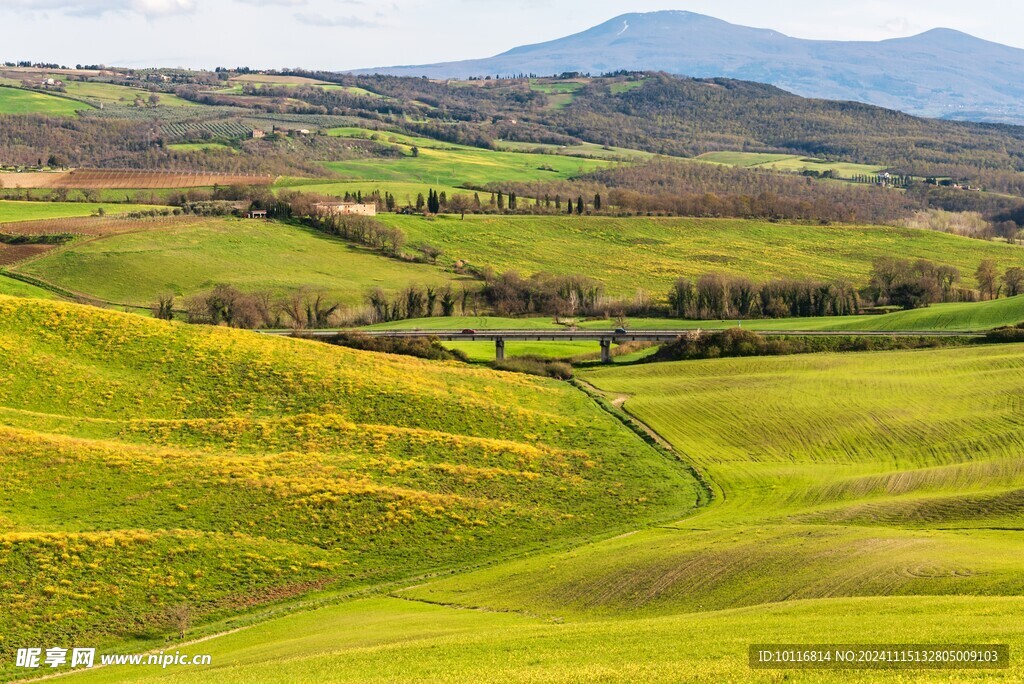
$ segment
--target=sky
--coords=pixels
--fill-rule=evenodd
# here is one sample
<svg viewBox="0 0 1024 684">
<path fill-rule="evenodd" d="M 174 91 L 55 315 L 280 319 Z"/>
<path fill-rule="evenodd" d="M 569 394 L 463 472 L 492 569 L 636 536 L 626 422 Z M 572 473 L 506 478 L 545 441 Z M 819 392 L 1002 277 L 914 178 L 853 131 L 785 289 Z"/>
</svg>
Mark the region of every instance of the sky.
<svg viewBox="0 0 1024 684">
<path fill-rule="evenodd" d="M 301 68 L 336 70 L 407 64 L 421 64 L 491 56 L 520 45 L 541 42 L 578 32 L 624 13 L 674 9 L 706 14 L 738 24 L 773 29 L 800 38 L 840 40 L 876 40 L 911 35 L 936 27 L 954 28 L 988 40 L 1024 48 L 1024 37 L 1017 28 L 1024 22 L 1024 5 L 1003 0 L 920 0 L 837 2 L 824 0 L 539 0 L 131 0 L 0 0 L 0 61 L 30 60 L 65 64 L 103 64 L 115 66 Z"/>
</svg>

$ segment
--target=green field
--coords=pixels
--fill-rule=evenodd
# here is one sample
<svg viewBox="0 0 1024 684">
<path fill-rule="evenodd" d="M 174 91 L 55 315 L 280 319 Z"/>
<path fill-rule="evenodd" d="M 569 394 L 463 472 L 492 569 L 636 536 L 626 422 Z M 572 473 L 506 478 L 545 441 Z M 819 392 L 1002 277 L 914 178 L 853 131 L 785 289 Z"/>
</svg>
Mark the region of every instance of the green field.
<svg viewBox="0 0 1024 684">
<path fill-rule="evenodd" d="M 639 288 L 660 299 L 679 276 L 697 276 L 711 272 L 746 276 L 758 281 L 775 278 L 846 279 L 857 285 L 866 285 L 874 259 L 895 254 L 908 259 L 922 258 L 959 267 L 965 283 L 970 284 L 979 261 L 988 257 L 996 260 L 1002 270 L 1012 265 L 1024 265 L 1024 250 L 1010 245 L 969 239 L 930 231 L 872 226 L 779 224 L 755 220 L 725 219 L 490 216 L 440 217 L 433 220 L 385 214 L 378 218 L 404 230 L 412 243 L 426 242 L 445 250 L 442 260 L 446 265 L 461 260 L 479 267 L 490 266 L 499 271 L 517 270 L 525 274 L 544 272 L 587 275 L 602 281 L 611 295 L 632 296 Z"/>
<path fill-rule="evenodd" d="M 409 155 L 401 159 L 383 159 L 327 162 L 325 167 L 346 179 L 372 183 L 390 182 L 419 183 L 422 187 L 443 185 L 459 187 L 481 187 L 490 183 L 543 181 L 565 179 L 607 166 L 605 162 L 554 155 L 539 155 L 471 149 L 421 149 L 417 158 Z"/>
<path fill-rule="evenodd" d="M 0 114 L 39 114 L 51 116 L 76 116 L 79 111 L 92 108 L 84 103 L 53 95 L 16 88 L 0 86 Z"/>
<path fill-rule="evenodd" d="M 831 161 L 794 155 L 763 153 L 729 152 L 711 152 L 696 157 L 697 161 L 747 168 L 755 168 L 797 173 L 808 171 L 816 171 L 820 173 L 831 171 L 839 178 L 848 179 L 860 175 L 873 176 L 883 171 L 888 167 Z"/>
<path fill-rule="evenodd" d="M 136 211 L 141 211 L 162 208 L 148 205 L 133 205 L 102 203 L 74 202 L 51 202 L 0 200 L 0 223 L 8 223 L 60 218 L 91 216 L 102 209 L 110 216 Z"/>
<path fill-rule="evenodd" d="M 592 159 L 571 158 L 561 155 L 502 152 L 445 143 L 415 136 L 356 128 L 339 128 L 329 131 L 330 135 L 341 137 L 374 138 L 384 144 L 389 144 L 402 151 L 404 158 L 398 159 L 358 160 L 326 163 L 327 168 L 346 179 L 360 182 L 364 185 L 376 183 L 411 183 L 426 187 L 481 187 L 490 183 L 543 181 L 564 179 L 606 167 L 607 163 Z M 414 157 L 411 150 L 413 146 L 419 147 L 419 157 Z"/>
<path fill-rule="evenodd" d="M 546 94 L 548 97 L 548 106 L 553 109 L 563 109 L 574 101 L 577 93 L 581 90 L 586 87 L 586 83 L 575 81 L 549 81 L 551 80 L 540 81 L 532 80 L 530 86 L 532 90 Z"/>
<path fill-rule="evenodd" d="M 523 342 L 511 341 L 506 343 L 506 358 L 512 358 L 522 356 L 535 356 L 556 359 L 565 359 L 585 355 L 600 354 L 600 346 L 598 342 Z M 489 362 L 495 360 L 496 351 L 494 342 L 443 342 L 445 347 L 463 352 L 472 362 Z"/>
<path fill-rule="evenodd" d="M 0 653 L 7 673 L 14 645 L 54 636 L 53 623 L 61 623 L 60 637 L 76 644 L 136 649 L 164 643 L 170 608 L 187 604 L 195 630 L 264 605 L 316 592 L 352 591 L 532 550 L 557 547 L 679 515 L 692 508 L 699 494 L 686 471 L 641 441 L 584 395 L 563 383 L 415 359 L 358 352 L 314 342 L 272 338 L 227 329 L 172 324 L 82 306 L 0 297 L 0 366 L 7 370 L 0 391 L 0 557 L 5 572 L 0 581 Z"/>
<path fill-rule="evenodd" d="M 54 295 L 50 292 L 41 288 L 20 281 L 0 274 L 0 295 L 19 297 L 28 297 L 44 299 L 53 299 Z"/>
<path fill-rule="evenodd" d="M 75 97 L 98 101 L 105 104 L 112 104 L 131 105 L 137 100 L 142 100 L 148 106 L 148 99 L 152 93 L 148 91 L 109 83 L 89 81 L 65 81 L 65 88 L 68 95 Z M 171 93 L 157 92 L 159 99 L 158 106 L 180 107 L 185 106 L 197 106 L 196 104 L 181 98 Z"/>
<path fill-rule="evenodd" d="M 178 151 L 202 151 L 206 150 L 217 151 L 236 151 L 236 149 L 222 143 L 179 143 L 167 145 L 167 149 Z"/>
<path fill-rule="evenodd" d="M 71 245 L 24 266 L 22 272 L 69 289 L 118 303 L 148 306 L 164 291 L 186 296 L 209 290 L 224 282 L 246 291 L 268 291 L 278 295 L 306 287 L 326 293 L 332 300 L 360 306 L 369 290 L 379 287 L 392 293 L 410 284 L 444 286 L 456 277 L 434 267 L 389 259 L 309 229 L 287 224 L 213 218 L 207 221 L 114 236 Z"/>
<path fill-rule="evenodd" d="M 1017 663 L 1011 670 L 970 675 L 961 670 L 942 673 L 775 672 L 753 673 L 746 666 L 746 649 L 754 638 L 773 643 L 815 643 L 824 634 L 840 643 L 860 643 L 870 634 L 873 640 L 888 643 L 985 641 L 996 634 L 1016 652 L 1024 645 L 1024 633 L 1017 618 L 1024 605 L 1021 599 L 968 598 L 842 599 L 827 602 L 799 601 L 757 608 L 649 618 L 590 620 L 558 623 L 526 614 L 472 611 L 389 598 L 358 601 L 289 617 L 197 645 L 191 652 L 211 653 L 214 665 L 208 668 L 160 670 L 156 667 L 99 669 L 76 677 L 88 682 L 160 682 L 246 684 L 286 670 L 292 681 L 375 682 L 432 682 L 454 684 L 465 682 L 573 684 L 596 681 L 629 684 L 640 682 L 692 682 L 698 684 L 729 682 L 775 683 L 785 681 L 817 683 L 910 682 L 1016 681 L 1024 677 L 1024 669 Z M 894 613 L 914 617 L 894 620 Z"/>
</svg>

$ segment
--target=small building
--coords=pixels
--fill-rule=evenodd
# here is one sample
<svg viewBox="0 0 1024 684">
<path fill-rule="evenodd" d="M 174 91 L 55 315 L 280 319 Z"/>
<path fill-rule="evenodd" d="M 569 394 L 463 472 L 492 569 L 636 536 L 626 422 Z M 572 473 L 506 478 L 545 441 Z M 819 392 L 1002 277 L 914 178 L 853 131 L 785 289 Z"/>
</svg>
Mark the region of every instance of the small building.
<svg viewBox="0 0 1024 684">
<path fill-rule="evenodd" d="M 315 205 L 316 212 L 321 215 L 349 215 L 376 216 L 377 212 L 377 205 L 373 203 L 340 202 L 338 203 L 319 203 Z"/>
<path fill-rule="evenodd" d="M 246 213 L 246 217 L 250 219 L 268 219 L 268 212 L 265 210 L 251 210 Z"/>
<path fill-rule="evenodd" d="M 266 137 L 266 132 L 260 129 L 253 129 L 251 136 L 254 139 L 262 139 Z"/>
</svg>

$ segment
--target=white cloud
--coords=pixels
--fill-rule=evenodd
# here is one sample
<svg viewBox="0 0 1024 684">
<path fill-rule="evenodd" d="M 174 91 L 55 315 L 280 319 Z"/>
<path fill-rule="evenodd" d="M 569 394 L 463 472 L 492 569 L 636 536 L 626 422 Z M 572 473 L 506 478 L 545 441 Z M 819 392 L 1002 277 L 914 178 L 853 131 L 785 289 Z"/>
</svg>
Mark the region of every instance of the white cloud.
<svg viewBox="0 0 1024 684">
<path fill-rule="evenodd" d="M 197 6 L 196 0 L 6 0 L 1 7 L 27 13 L 49 11 L 56 11 L 75 16 L 98 16 L 108 13 L 134 13 L 149 17 L 155 17 L 194 12 Z"/>
<path fill-rule="evenodd" d="M 328 16 L 323 14 L 311 12 L 300 12 L 295 14 L 295 18 L 300 22 L 309 26 L 333 28 L 339 27 L 360 28 L 378 28 L 381 26 L 378 22 L 355 16 Z"/>
<path fill-rule="evenodd" d="M 298 6 L 303 6 L 308 4 L 308 0 L 235 0 L 238 2 L 249 5 L 262 6 L 287 6 L 291 7 Z"/>
</svg>

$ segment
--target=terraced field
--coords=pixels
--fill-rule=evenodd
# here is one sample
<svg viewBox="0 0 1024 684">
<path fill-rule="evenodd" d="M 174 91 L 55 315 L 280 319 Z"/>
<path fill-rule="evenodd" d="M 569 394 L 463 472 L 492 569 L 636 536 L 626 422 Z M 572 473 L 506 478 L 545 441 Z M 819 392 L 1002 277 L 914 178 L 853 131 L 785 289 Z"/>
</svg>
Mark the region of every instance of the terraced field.
<svg viewBox="0 0 1024 684">
<path fill-rule="evenodd" d="M 1004 269 L 1012 265 L 1024 265 L 1024 252 L 1019 247 L 976 240 L 929 231 L 886 227 L 779 224 L 753 220 L 581 217 L 480 216 L 440 217 L 430 221 L 419 217 L 384 215 L 380 219 L 405 231 L 411 243 L 426 242 L 445 250 L 441 261 L 448 265 L 458 260 L 502 270 L 517 270 L 526 274 L 541 272 L 584 274 L 601 280 L 610 294 L 631 296 L 640 288 L 660 298 L 679 276 L 696 276 L 711 272 L 747 276 L 758 281 L 774 278 L 846 279 L 857 285 L 866 285 L 874 259 L 895 254 L 911 259 L 922 258 L 958 267 L 968 285 L 981 259 L 992 258 Z"/>
<path fill-rule="evenodd" d="M 52 625 L 59 621 L 61 639 L 73 644 L 137 648 L 163 644 L 178 606 L 187 606 L 194 628 L 313 591 L 346 591 L 620 530 L 683 513 L 697 501 L 697 488 L 685 470 L 656 452 L 581 394 L 562 383 L 399 357 L 361 353 L 311 342 L 265 338 L 245 332 L 171 324 L 82 306 L 0 297 L 0 366 L 7 370 L 0 392 L 0 596 L 0 651 L 6 668 L 15 645 L 55 636 Z"/>
</svg>

